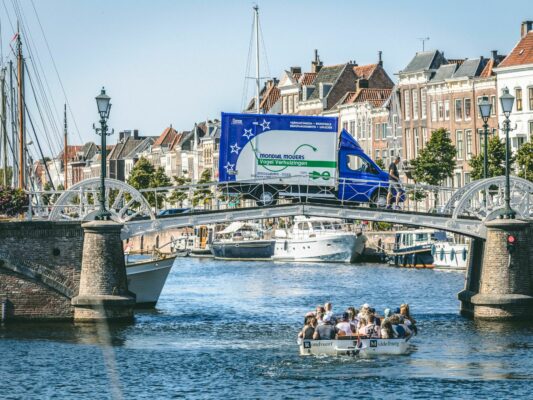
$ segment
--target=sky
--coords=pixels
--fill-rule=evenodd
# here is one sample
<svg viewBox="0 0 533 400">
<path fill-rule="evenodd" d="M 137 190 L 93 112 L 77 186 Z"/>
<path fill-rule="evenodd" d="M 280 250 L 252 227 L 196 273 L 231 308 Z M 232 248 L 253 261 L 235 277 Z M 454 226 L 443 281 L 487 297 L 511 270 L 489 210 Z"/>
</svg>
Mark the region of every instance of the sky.
<svg viewBox="0 0 533 400">
<path fill-rule="evenodd" d="M 195 121 L 219 118 L 221 112 L 237 112 L 241 110 L 253 16 L 251 1 L 177 0 L 35 0 L 2 0 L 0 7 L 1 38 L 4 60 L 8 51 L 14 24 L 13 2 L 18 2 L 23 12 L 26 27 L 33 39 L 34 59 L 40 59 L 57 119 L 61 119 L 65 98 L 33 8 L 34 4 L 73 114 L 69 116 L 71 131 L 70 143 L 78 144 L 82 141 L 99 141 L 91 127 L 98 117 L 94 98 L 104 85 L 111 98 L 112 106 L 109 124 L 116 131 L 109 141 L 116 142 L 118 130 L 139 129 L 142 135 L 159 135 L 170 123 L 178 131 L 191 129 Z M 261 75 L 279 78 L 286 69 L 297 65 L 309 71 L 315 48 L 326 66 L 354 60 L 360 65 L 377 62 L 377 50 L 383 51 L 384 67 L 391 77 L 405 66 L 422 46 L 419 38 L 430 37 L 425 49 L 440 49 L 450 58 L 489 57 L 491 49 L 507 54 L 518 41 L 521 20 L 533 19 L 531 0 L 485 1 L 365 1 L 259 0 L 261 24 L 265 47 L 262 56 Z M 252 97 L 253 81 L 248 81 L 249 91 L 246 98 Z"/>
</svg>

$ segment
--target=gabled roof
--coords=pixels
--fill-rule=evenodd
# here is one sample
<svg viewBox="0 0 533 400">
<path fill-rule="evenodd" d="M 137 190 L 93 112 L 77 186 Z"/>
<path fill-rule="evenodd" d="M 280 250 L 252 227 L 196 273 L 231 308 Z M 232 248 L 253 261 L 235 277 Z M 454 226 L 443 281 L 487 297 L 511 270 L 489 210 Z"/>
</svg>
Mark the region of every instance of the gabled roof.
<svg viewBox="0 0 533 400">
<path fill-rule="evenodd" d="M 321 68 L 316 77 L 313 84 L 318 88 L 321 83 L 328 83 L 334 85 L 338 80 L 341 75 L 347 66 L 352 64 L 342 64 L 338 65 L 330 66 L 325 66 Z M 312 94 L 308 98 L 308 100 L 318 99 L 320 90 L 314 90 Z M 332 91 L 331 89 L 328 93 L 328 96 Z"/>
<path fill-rule="evenodd" d="M 140 139 L 135 139 L 132 137 L 127 137 L 124 141 L 117 143 L 115 147 L 110 154 L 108 158 L 111 160 L 118 160 L 123 159 L 144 140 Z"/>
<path fill-rule="evenodd" d="M 317 73 L 311 72 L 305 72 L 307 73 L 303 73 L 299 80 L 300 85 L 304 86 L 305 85 L 312 85 L 317 75 Z"/>
<path fill-rule="evenodd" d="M 529 31 L 526 35 L 524 35 L 514 48 L 503 61 L 499 64 L 498 68 L 502 68 L 515 66 L 529 64 L 533 64 L 533 31 Z"/>
<path fill-rule="evenodd" d="M 360 66 L 355 66 L 353 69 L 355 74 L 358 79 L 370 79 L 370 78 L 378 66 L 379 64 L 375 63 L 377 64 L 371 64 Z"/>
<path fill-rule="evenodd" d="M 452 63 L 450 64 L 444 64 L 439 67 L 434 75 L 430 80 L 430 82 L 441 82 L 452 77 L 457 69 L 458 68 L 458 64 Z"/>
<path fill-rule="evenodd" d="M 151 146 L 152 146 L 156 139 L 155 137 L 147 137 L 144 139 L 139 141 L 139 143 L 127 154 L 125 154 L 123 158 L 134 158 L 140 153 L 146 150 Z"/>
<path fill-rule="evenodd" d="M 67 159 L 69 160 L 73 160 L 77 158 L 77 153 L 81 151 L 82 151 L 83 146 L 79 145 L 67 145 Z M 57 158 L 59 159 L 63 159 L 64 155 L 64 149 L 62 149 L 58 155 Z"/>
<path fill-rule="evenodd" d="M 417 52 L 413 59 L 410 62 L 400 73 L 412 73 L 438 69 L 437 68 L 443 63 L 446 63 L 446 60 L 442 54 L 442 53 L 437 50 L 432 50 L 434 51 Z"/>
<path fill-rule="evenodd" d="M 268 113 L 268 112 L 280 98 L 281 96 L 280 91 L 277 86 L 274 83 L 272 86 L 268 88 L 265 94 L 260 102 L 260 108 L 263 112 Z"/>
<path fill-rule="evenodd" d="M 172 126 L 166 128 L 163 132 L 156 140 L 153 145 L 153 147 L 168 146 L 172 141 L 177 134 L 176 130 L 172 128 Z"/>
<path fill-rule="evenodd" d="M 392 94 L 392 89 L 363 88 L 362 88 L 357 91 L 348 92 L 338 103 L 338 105 L 343 105 L 368 102 L 374 107 L 380 107 L 384 105 Z"/>
<path fill-rule="evenodd" d="M 469 78 L 472 77 L 476 77 L 480 75 L 486 63 L 486 60 L 481 58 L 477 58 L 473 59 L 466 59 L 458 68 L 453 75 L 453 78 L 460 78 L 465 77 Z"/>
</svg>

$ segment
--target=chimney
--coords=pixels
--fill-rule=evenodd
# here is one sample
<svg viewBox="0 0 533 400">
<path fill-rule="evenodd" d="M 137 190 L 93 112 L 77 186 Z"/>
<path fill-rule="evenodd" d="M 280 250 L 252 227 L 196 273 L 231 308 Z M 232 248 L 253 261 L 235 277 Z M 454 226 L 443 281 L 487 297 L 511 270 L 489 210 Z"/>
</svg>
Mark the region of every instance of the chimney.
<svg viewBox="0 0 533 400">
<path fill-rule="evenodd" d="M 318 73 L 322 67 L 323 65 L 323 64 L 319 57 L 317 48 L 316 50 L 315 48 L 314 53 L 315 57 L 311 64 L 311 72 L 316 73 Z"/>
<path fill-rule="evenodd" d="M 382 51 L 380 51 L 382 50 L 378 51 L 378 64 L 381 68 L 383 66 L 382 55 Z"/>
<path fill-rule="evenodd" d="M 291 67 L 290 70 L 291 74 L 300 73 L 301 73 L 301 67 L 297 66 L 293 66 L 295 67 Z"/>
<path fill-rule="evenodd" d="M 521 24 L 521 38 L 525 37 L 533 28 L 533 21 L 529 20 L 527 21 L 523 21 Z"/>
<path fill-rule="evenodd" d="M 492 58 L 495 62 L 498 56 L 498 54 L 497 50 L 493 50 L 491 51 L 492 57 Z"/>
</svg>

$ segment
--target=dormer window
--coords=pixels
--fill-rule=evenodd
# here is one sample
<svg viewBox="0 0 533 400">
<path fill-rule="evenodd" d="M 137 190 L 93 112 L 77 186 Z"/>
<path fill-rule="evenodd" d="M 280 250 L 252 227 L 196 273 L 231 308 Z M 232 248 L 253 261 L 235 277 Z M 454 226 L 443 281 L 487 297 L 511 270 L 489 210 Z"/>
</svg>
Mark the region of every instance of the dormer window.
<svg viewBox="0 0 533 400">
<path fill-rule="evenodd" d="M 307 85 L 302 87 L 302 101 L 307 101 L 313 92 L 315 88 L 315 86 L 311 85 Z"/>
<path fill-rule="evenodd" d="M 321 81 L 319 90 L 320 90 L 319 96 L 321 99 L 325 98 L 328 94 L 332 87 L 332 84 L 330 83 L 326 83 L 322 82 Z"/>
</svg>

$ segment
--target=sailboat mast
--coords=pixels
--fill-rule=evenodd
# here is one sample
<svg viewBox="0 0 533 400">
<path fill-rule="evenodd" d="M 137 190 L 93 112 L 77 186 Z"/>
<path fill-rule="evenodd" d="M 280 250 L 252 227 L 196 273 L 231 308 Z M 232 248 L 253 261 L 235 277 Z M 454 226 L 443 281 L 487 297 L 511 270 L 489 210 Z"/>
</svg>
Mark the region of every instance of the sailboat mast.
<svg viewBox="0 0 533 400">
<path fill-rule="evenodd" d="M 259 102 L 260 96 L 260 77 L 259 42 L 259 8 L 257 4 L 253 7 L 255 15 L 255 20 L 254 24 L 255 28 L 256 50 L 256 97 L 255 101 L 256 107 L 256 113 L 260 114 L 260 106 Z"/>
<path fill-rule="evenodd" d="M 67 189 L 67 169 L 68 161 L 67 154 L 68 156 L 67 148 L 68 150 L 67 143 L 67 113 L 66 104 L 64 104 L 64 161 L 64 189 Z"/>
<path fill-rule="evenodd" d="M 6 69 L 4 66 L 0 72 L 1 110 L 1 129 L 2 137 L 3 159 L 3 185 L 8 186 L 7 180 L 8 158 L 8 142 L 7 138 L 6 115 L 6 102 L 5 81 Z"/>
<path fill-rule="evenodd" d="M 17 181 L 18 175 L 16 172 L 17 161 L 16 152 L 16 137 L 15 114 L 14 87 L 13 70 L 13 61 L 9 60 L 10 85 L 10 117 L 11 129 L 12 149 L 11 147 L 12 155 L 12 162 L 13 166 L 12 173 L 12 187 L 17 187 Z"/>
<path fill-rule="evenodd" d="M 22 55 L 22 44 L 19 31 L 17 28 L 17 51 L 18 73 L 18 104 L 19 136 L 19 176 L 18 187 L 21 189 L 25 189 L 25 165 L 26 165 L 24 152 L 25 144 L 24 119 L 24 102 L 23 89 L 24 61 Z"/>
</svg>

